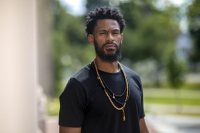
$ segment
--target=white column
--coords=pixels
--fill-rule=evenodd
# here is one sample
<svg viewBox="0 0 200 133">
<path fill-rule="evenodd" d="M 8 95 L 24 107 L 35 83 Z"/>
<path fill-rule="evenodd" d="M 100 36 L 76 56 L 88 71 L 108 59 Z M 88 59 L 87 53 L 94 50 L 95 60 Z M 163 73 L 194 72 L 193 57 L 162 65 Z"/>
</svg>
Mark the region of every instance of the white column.
<svg viewBox="0 0 200 133">
<path fill-rule="evenodd" d="M 37 41 L 36 36 L 36 28 L 37 30 L 36 21 L 36 5 L 35 0 L 0 0 L 0 133 L 36 133 L 37 127 L 36 91 L 37 83 L 37 55 L 36 46 Z"/>
</svg>

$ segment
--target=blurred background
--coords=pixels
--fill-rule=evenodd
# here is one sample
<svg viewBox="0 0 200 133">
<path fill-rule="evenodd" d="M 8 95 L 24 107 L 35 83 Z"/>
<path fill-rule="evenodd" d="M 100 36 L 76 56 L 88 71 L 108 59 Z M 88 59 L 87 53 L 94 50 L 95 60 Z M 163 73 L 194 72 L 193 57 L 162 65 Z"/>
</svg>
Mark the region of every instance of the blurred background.
<svg viewBox="0 0 200 133">
<path fill-rule="evenodd" d="M 62 92 L 70 76 L 94 59 L 95 54 L 92 46 L 88 44 L 85 32 L 85 16 L 88 11 L 98 6 L 107 6 L 118 7 L 123 14 L 127 25 L 124 32 L 124 37 L 121 62 L 134 70 L 141 76 L 144 92 L 144 102 L 147 123 L 152 133 L 200 133 L 200 0 L 72 0 L 10 0 L 0 0 L 0 55 L 0 87 L 1 91 L 0 96 L 0 133 L 58 133 L 59 96 Z"/>
</svg>

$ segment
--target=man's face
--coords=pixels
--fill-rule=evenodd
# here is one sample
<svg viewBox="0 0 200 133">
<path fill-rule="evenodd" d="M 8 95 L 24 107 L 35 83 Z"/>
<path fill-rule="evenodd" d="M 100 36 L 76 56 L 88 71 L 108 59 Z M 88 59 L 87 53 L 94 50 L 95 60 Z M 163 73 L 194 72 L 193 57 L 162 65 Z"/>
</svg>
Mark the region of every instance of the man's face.
<svg viewBox="0 0 200 133">
<path fill-rule="evenodd" d="M 100 19 L 102 20 L 98 20 L 94 29 L 94 31 L 92 35 L 92 43 L 93 43 L 95 47 L 96 55 L 102 59 L 103 60 L 109 62 L 117 61 L 120 58 L 121 54 L 121 44 L 123 36 L 120 32 L 120 27 L 117 21 L 116 20 L 108 19 Z"/>
</svg>

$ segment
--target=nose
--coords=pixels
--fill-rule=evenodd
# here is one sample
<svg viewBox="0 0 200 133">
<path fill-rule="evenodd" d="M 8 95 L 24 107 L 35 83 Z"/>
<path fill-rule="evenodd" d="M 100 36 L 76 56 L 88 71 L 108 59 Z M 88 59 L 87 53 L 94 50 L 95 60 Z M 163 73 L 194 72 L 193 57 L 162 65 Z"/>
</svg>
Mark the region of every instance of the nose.
<svg viewBox="0 0 200 133">
<path fill-rule="evenodd" d="M 112 33 L 108 33 L 107 36 L 107 41 L 109 42 L 113 42 L 114 41 L 114 37 L 113 37 Z"/>
</svg>

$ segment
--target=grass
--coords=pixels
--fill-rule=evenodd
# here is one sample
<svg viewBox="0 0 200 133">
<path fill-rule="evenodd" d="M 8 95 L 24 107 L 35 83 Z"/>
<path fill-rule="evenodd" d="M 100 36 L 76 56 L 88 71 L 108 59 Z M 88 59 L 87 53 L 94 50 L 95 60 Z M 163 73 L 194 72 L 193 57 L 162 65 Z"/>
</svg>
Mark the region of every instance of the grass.
<svg viewBox="0 0 200 133">
<path fill-rule="evenodd" d="M 144 103 L 146 106 L 150 104 L 151 108 L 147 108 L 146 112 L 155 113 L 172 114 L 181 115 L 198 116 L 199 118 L 200 114 L 200 89 L 175 89 L 177 90 L 172 89 L 156 88 L 157 89 L 151 88 L 148 88 L 144 89 Z M 155 108 L 159 106 L 159 105 L 163 105 L 158 108 Z M 177 109 L 180 109 L 178 112 Z"/>
<path fill-rule="evenodd" d="M 145 89 L 144 90 L 144 102 L 147 103 L 151 103 L 168 104 L 178 104 L 191 105 L 195 105 L 200 106 L 200 89 L 198 90 L 190 90 L 180 89 L 176 90 L 172 89 L 165 89 L 161 88 L 159 89 L 147 88 Z"/>
<path fill-rule="evenodd" d="M 162 104 L 178 104 L 189 105 L 193 105 L 200 106 L 200 99 L 195 99 L 181 98 L 173 97 L 175 98 L 169 97 L 171 98 L 166 98 L 158 97 L 160 98 L 154 97 L 156 98 L 150 97 L 145 97 L 144 100 L 145 103 L 149 103 Z"/>
<path fill-rule="evenodd" d="M 200 106 L 200 89 L 194 89 L 196 90 L 188 89 L 181 89 L 177 90 L 160 88 L 144 88 L 144 100 L 145 104 L 153 104 L 172 105 L 179 105 L 183 106 L 187 105 L 192 106 Z M 58 98 L 54 98 L 56 99 L 48 99 L 48 104 L 47 108 L 48 112 L 48 115 L 53 116 L 57 116 L 59 112 L 59 102 Z M 189 113 L 185 112 L 180 115 L 190 114 L 188 115 L 196 115 L 200 116 L 200 113 L 198 114 L 187 112 Z"/>
</svg>

